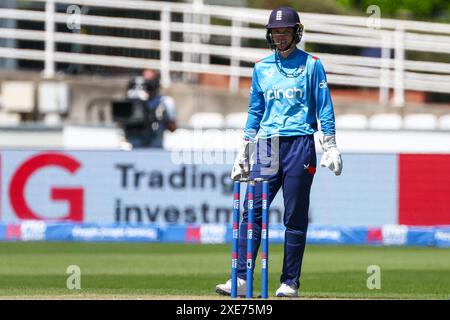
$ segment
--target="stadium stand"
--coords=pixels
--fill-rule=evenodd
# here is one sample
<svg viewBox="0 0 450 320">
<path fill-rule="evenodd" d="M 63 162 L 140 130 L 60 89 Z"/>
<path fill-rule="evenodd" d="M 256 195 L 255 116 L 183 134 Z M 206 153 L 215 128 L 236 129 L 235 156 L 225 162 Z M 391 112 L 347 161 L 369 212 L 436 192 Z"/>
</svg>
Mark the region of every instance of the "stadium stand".
<svg viewBox="0 0 450 320">
<path fill-rule="evenodd" d="M 437 118 L 435 115 L 431 114 L 407 114 L 404 118 L 404 123 L 403 128 L 409 130 L 435 130 L 437 126 Z"/>
<path fill-rule="evenodd" d="M 369 122 L 369 129 L 384 130 L 399 130 L 402 128 L 403 124 L 403 120 L 401 116 L 397 114 L 391 114 L 379 113 L 381 114 L 376 114 L 370 117 Z"/>
<path fill-rule="evenodd" d="M 368 127 L 368 120 L 366 116 L 362 114 L 343 114 L 345 115 L 340 115 L 336 116 L 336 128 L 341 129 L 367 129 Z"/>
</svg>

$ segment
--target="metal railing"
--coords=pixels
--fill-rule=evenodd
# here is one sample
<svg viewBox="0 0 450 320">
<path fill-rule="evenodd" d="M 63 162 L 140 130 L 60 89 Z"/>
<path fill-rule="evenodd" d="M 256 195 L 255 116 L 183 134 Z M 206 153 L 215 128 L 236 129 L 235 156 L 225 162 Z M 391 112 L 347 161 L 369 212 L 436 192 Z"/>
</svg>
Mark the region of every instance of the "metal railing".
<svg viewBox="0 0 450 320">
<path fill-rule="evenodd" d="M 48 78 L 55 77 L 55 63 L 65 63 L 130 68 L 155 68 L 160 70 L 163 86 L 170 86 L 174 72 L 185 74 L 212 74 L 229 76 L 230 91 L 238 91 L 240 78 L 250 78 L 252 73 L 252 62 L 271 53 L 266 47 L 254 44 L 264 39 L 269 10 L 265 10 L 182 3 L 127 0 L 27 0 L 19 3 L 45 3 L 45 10 L 0 8 L 0 18 L 7 19 L 44 22 L 45 30 L 35 30 L 0 27 L 0 39 L 29 40 L 45 43 L 44 50 L 0 46 L 0 57 L 44 62 L 44 75 Z M 377 27 L 368 27 L 368 18 L 362 17 L 301 13 L 301 18 L 306 30 L 301 45 L 312 44 L 352 48 L 378 48 L 380 57 L 363 56 L 359 53 L 335 54 L 320 52 L 312 53 L 320 56 L 327 70 L 329 84 L 378 88 L 380 104 L 389 104 L 389 89 L 394 91 L 393 106 L 404 106 L 406 90 L 446 93 L 450 93 L 450 63 L 444 62 L 450 58 L 450 25 L 433 23 L 386 19 L 380 19 Z M 153 30 L 159 32 L 159 37 L 155 39 L 62 32 L 56 30 L 55 24 L 67 24 L 69 14 L 55 11 L 55 4 L 74 5 L 108 9 L 133 10 L 157 12 L 160 18 L 154 20 L 85 14 L 81 13 L 78 17 L 81 26 L 93 26 L 113 29 L 120 28 L 139 30 Z M 90 46 L 151 50 L 159 51 L 159 59 L 152 59 L 94 53 L 57 51 L 56 43 L 67 43 Z M 445 58 L 443 62 L 407 59 L 407 52 L 437 53 Z M 212 61 L 215 56 L 227 61 L 219 63 Z M 174 40 L 173 34 L 182 34 L 181 41 Z M 183 16 L 182 22 L 173 19 L 175 14 Z M 221 21 L 222 25 L 214 23 L 214 19 Z M 174 58 L 177 52 L 181 58 Z M 227 41 L 216 41 L 220 38 Z"/>
</svg>

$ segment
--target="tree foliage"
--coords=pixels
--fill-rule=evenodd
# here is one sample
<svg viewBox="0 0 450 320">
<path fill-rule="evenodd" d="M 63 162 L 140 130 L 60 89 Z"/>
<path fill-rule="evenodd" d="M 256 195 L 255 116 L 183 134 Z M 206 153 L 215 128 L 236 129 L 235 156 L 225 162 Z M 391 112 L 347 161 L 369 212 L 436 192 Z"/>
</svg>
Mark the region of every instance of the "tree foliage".
<svg viewBox="0 0 450 320">
<path fill-rule="evenodd" d="M 362 14 L 365 14 L 367 6 L 376 5 L 380 7 L 382 17 L 391 18 L 400 18 L 426 20 L 448 20 L 450 15 L 450 0 L 428 0 L 424 1 L 412 0 L 398 0 L 394 1 L 390 0 L 336 0 L 337 3 L 343 7 L 353 9 Z"/>
<path fill-rule="evenodd" d="M 301 12 L 312 12 L 317 13 L 340 14 L 366 15 L 366 9 L 372 5 L 380 6 L 382 17 L 387 18 L 413 19 L 429 21 L 450 21 L 450 0 L 354 0 L 323 0 L 319 1 L 315 0 L 247 0 L 248 7 L 271 9 L 281 6 L 290 6 Z"/>
</svg>

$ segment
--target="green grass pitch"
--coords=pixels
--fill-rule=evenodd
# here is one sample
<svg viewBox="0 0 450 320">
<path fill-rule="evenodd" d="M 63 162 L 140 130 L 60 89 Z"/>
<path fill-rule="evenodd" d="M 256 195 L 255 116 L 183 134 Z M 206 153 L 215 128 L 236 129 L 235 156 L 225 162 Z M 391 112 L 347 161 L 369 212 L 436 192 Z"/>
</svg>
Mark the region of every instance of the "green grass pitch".
<svg viewBox="0 0 450 320">
<path fill-rule="evenodd" d="M 173 298 L 202 299 L 219 298 L 214 291 L 215 285 L 229 279 L 231 245 L 97 243 L 2 243 L 0 245 L 0 298 L 38 298 L 42 299 L 61 298 L 80 298 L 169 299 Z M 301 284 L 301 299 L 328 298 L 397 299 L 450 299 L 450 249 L 436 248 L 395 247 L 339 246 L 308 245 L 305 252 Z M 270 245 L 269 294 L 272 298 L 278 285 L 282 262 L 283 245 Z M 78 265 L 81 270 L 81 290 L 70 290 L 65 286 L 68 276 L 66 272 L 68 265 Z M 368 265 L 378 265 L 381 270 L 381 289 L 369 290 L 366 285 Z M 255 294 L 260 291 L 260 272 L 258 262 L 255 274 Z"/>
</svg>

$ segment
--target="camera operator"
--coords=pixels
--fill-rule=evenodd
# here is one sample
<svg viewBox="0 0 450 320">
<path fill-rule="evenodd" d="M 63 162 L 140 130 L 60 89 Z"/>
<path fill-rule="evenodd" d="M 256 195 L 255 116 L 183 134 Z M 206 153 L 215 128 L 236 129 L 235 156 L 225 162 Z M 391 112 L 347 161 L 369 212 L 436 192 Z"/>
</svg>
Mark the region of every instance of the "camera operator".
<svg viewBox="0 0 450 320">
<path fill-rule="evenodd" d="M 127 120 L 123 125 L 127 140 L 134 148 L 163 148 L 163 138 L 164 130 L 168 130 L 172 132 L 176 130 L 176 109 L 174 101 L 172 97 L 160 94 L 160 77 L 158 72 L 154 70 L 144 70 L 141 76 L 137 76 L 130 81 L 127 90 L 127 99 L 131 106 L 131 114 Z"/>
</svg>

